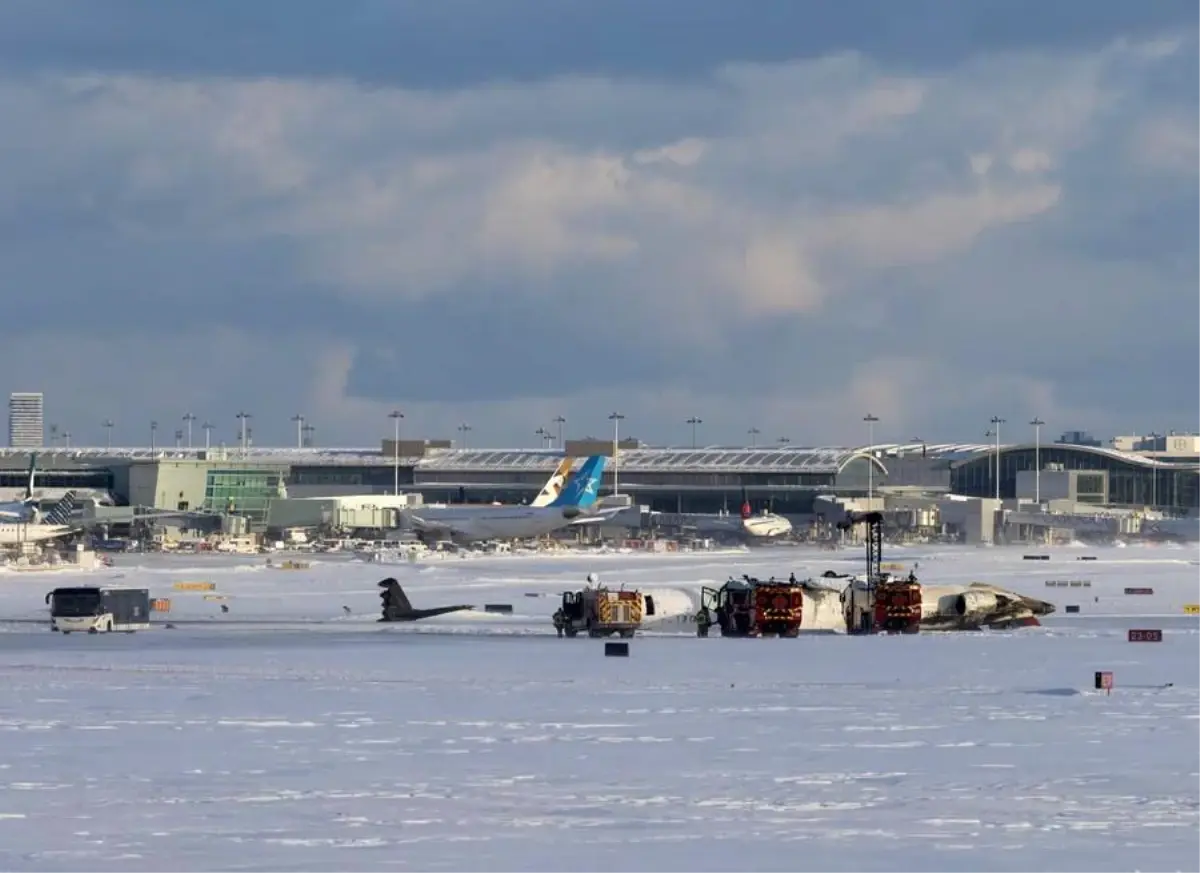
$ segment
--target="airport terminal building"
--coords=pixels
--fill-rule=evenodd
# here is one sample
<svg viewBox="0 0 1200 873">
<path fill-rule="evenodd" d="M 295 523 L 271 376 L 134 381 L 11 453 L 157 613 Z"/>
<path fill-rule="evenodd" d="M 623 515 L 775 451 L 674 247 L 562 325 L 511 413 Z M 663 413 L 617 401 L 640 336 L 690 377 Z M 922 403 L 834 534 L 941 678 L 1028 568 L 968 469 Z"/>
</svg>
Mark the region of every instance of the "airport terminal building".
<svg viewBox="0 0 1200 873">
<path fill-rule="evenodd" d="M 1153 507 L 1169 513 L 1195 513 L 1200 506 L 1200 458 L 1187 455 L 1165 458 L 1095 446 L 1062 444 L 977 445 L 916 443 L 847 448 L 803 446 L 666 448 L 624 442 L 606 470 L 602 494 L 625 493 L 635 503 L 662 512 L 707 513 L 738 510 L 745 499 L 756 509 L 794 516 L 808 515 L 818 495 L 862 496 L 896 493 L 993 497 L 998 477 L 1001 498 L 1069 499 L 1098 506 Z M 37 458 L 39 487 L 49 495 L 71 489 L 108 493 L 115 504 L 178 511 L 237 513 L 261 529 L 273 501 L 281 498 L 392 494 L 398 484 L 400 492 L 420 492 L 425 502 L 529 502 L 537 493 L 565 453 L 556 449 L 456 449 L 439 442 L 385 440 L 378 449 L 283 448 L 215 449 L 96 449 L 42 450 Z M 29 450 L 0 449 L 0 492 L 14 496 L 26 484 Z M 613 443 L 604 441 L 566 441 L 568 455 L 613 454 Z"/>
</svg>

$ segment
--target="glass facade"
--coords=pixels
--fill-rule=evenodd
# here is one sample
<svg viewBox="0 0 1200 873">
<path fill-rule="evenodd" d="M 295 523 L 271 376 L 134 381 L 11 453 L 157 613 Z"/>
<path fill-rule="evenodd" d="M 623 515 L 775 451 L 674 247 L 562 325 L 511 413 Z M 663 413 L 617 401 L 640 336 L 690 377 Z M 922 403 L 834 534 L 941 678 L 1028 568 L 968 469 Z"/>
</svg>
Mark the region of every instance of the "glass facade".
<svg viewBox="0 0 1200 873">
<path fill-rule="evenodd" d="M 252 469 L 224 470 L 208 470 L 205 491 L 204 508 L 209 511 L 234 513 L 248 518 L 252 526 L 264 527 L 271 502 L 279 496 L 284 477 L 282 470 L 256 470 Z"/>
<path fill-rule="evenodd" d="M 1108 471 L 1108 504 L 1118 506 L 1148 506 L 1177 511 L 1200 508 L 1200 473 L 1194 467 L 1181 465 L 1176 470 L 1166 466 L 1155 468 L 1083 449 L 1051 444 L 1040 448 L 1040 460 L 1043 468 L 1052 463 L 1068 470 Z M 992 497 L 995 480 L 995 454 L 987 454 L 952 467 L 951 484 L 954 493 L 971 496 Z M 1016 492 L 1016 477 L 1019 470 L 1035 470 L 1035 451 L 1031 447 L 1001 452 L 1000 475 L 1000 493 L 1002 498 L 1013 498 Z M 1103 494 L 1102 483 L 1089 482 L 1087 477 L 1079 477 L 1078 492 L 1081 502 L 1096 502 L 1096 496 Z M 1100 491 L 1089 490 L 1099 484 Z"/>
</svg>

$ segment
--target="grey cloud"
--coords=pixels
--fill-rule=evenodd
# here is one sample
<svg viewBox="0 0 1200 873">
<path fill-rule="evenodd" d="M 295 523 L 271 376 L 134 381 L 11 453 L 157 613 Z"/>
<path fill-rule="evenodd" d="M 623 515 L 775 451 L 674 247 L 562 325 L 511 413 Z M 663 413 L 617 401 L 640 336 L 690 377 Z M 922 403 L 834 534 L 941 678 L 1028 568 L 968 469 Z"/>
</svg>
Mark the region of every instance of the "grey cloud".
<svg viewBox="0 0 1200 873">
<path fill-rule="evenodd" d="M 731 61 L 768 62 L 820 56 L 850 44 L 893 65 L 920 70 L 945 68 L 981 53 L 1031 47 L 1052 51 L 1077 50 L 1125 36 L 1197 30 L 1197 7 L 1191 0 L 1162 0 L 1134 5 L 1124 0 L 1044 3 L 1039 0 L 909 0 L 903 4 L 878 0 L 756 0 L 749 6 L 718 0 L 536 0 L 437 0 L 343 0 L 335 4 L 313 0 L 207 0 L 203 3 L 112 0 L 98 5 L 60 0 L 10 0 L 0 7 L 0 64 L 15 69 L 125 70 L 182 76 L 350 76 L 361 81 L 433 87 L 455 87 L 503 78 L 528 82 L 579 71 L 603 77 L 688 78 Z"/>
<path fill-rule="evenodd" d="M 965 438 L 993 413 L 1079 415 L 1085 428 L 1127 423 L 1112 396 L 1146 419 L 1195 418 L 1196 392 L 1182 375 L 1173 392 L 1144 391 L 1128 366 L 1132 336 L 1152 336 L 1173 364 L 1195 347 L 1195 320 L 1156 324 L 1155 311 L 1194 312 L 1196 242 L 1140 206 L 1175 185 L 1171 207 L 1195 216 L 1194 177 L 1169 160 L 1147 166 L 1128 133 L 1188 105 L 1140 100 L 1159 69 L 1187 63 L 1196 45 L 1167 39 L 1051 55 L 1028 51 L 971 61 L 934 77 L 852 54 L 780 66 L 731 66 L 687 83 L 571 78 L 443 92 L 364 87 L 345 80 L 168 79 L 144 75 L 14 76 L 0 81 L 0 111 L 15 122 L 0 147 L 0 222 L 14 231 L 0 245 L 13 287 L 38 289 L 17 302 L 17 316 L 34 331 L 0 353 L 12 390 L 45 389 L 80 406 L 82 418 L 148 419 L 183 396 L 228 418 L 243 403 L 284 441 L 291 412 L 311 410 L 327 437 L 364 443 L 393 403 L 411 410 L 414 428 L 443 432 L 466 417 L 492 442 L 522 440 L 557 413 L 599 433 L 605 410 L 620 406 L 644 437 L 665 439 L 687 415 L 702 415 L 708 433 L 736 440 L 750 424 L 799 440 L 856 439 L 863 411 L 886 414 L 888 427 Z M 89 336 L 60 324 L 77 298 L 87 298 Z M 62 367 L 41 367 L 37 350 L 56 329 Z M 1095 250 L 1119 235 L 1125 247 L 1118 270 Z M 88 363 L 116 350 L 120 364 L 97 368 Z M 137 391 L 116 388 L 127 373 Z"/>
</svg>

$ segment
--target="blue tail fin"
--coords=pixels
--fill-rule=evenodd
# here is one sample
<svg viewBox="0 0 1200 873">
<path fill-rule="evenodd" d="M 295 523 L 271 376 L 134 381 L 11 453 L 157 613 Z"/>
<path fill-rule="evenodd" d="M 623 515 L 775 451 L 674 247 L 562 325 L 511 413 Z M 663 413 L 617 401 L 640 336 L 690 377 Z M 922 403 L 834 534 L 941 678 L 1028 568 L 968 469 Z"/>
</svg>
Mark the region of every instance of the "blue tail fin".
<svg viewBox="0 0 1200 873">
<path fill-rule="evenodd" d="M 45 513 L 41 520 L 43 524 L 58 525 L 66 525 L 70 524 L 71 517 L 76 506 L 76 497 L 74 491 L 68 491 L 55 505 Z"/>
<path fill-rule="evenodd" d="M 557 507 L 590 507 L 596 502 L 606 460 L 605 456 L 591 456 L 584 463 L 555 500 L 549 505 Z"/>
</svg>

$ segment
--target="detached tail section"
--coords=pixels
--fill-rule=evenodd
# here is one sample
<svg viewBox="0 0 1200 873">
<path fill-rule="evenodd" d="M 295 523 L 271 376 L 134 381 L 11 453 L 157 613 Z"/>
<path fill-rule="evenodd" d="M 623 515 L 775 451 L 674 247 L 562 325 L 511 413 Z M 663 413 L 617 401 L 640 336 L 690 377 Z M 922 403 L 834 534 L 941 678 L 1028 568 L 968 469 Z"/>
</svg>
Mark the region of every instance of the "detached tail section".
<svg viewBox="0 0 1200 873">
<path fill-rule="evenodd" d="M 461 605 L 445 606 L 423 609 L 414 609 L 406 594 L 396 579 L 388 578 L 379 582 L 378 586 L 383 589 L 380 594 L 382 605 L 380 622 L 400 622 L 413 621 L 444 614 L 472 609 L 472 605 Z"/>
<path fill-rule="evenodd" d="M 563 490 L 549 506 L 565 508 L 569 507 L 588 508 L 596 503 L 606 461 L 604 456 L 596 455 L 588 458 Z"/>
</svg>

